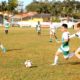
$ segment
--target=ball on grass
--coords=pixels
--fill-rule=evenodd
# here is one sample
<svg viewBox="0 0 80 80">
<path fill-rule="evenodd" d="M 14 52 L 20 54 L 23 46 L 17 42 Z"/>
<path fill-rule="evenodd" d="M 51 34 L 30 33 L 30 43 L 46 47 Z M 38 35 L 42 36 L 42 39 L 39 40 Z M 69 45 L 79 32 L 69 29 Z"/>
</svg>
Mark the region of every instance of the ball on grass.
<svg viewBox="0 0 80 80">
<path fill-rule="evenodd" d="M 32 66 L 32 62 L 30 60 L 26 60 L 25 63 L 24 63 L 26 67 L 31 68 Z"/>
</svg>

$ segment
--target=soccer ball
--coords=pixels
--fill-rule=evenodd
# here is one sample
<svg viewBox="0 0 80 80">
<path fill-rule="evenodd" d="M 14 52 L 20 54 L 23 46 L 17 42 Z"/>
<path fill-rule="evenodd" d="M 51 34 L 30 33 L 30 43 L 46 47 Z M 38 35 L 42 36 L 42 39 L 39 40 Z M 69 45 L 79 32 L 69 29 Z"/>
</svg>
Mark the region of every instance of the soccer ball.
<svg viewBox="0 0 80 80">
<path fill-rule="evenodd" d="M 30 60 L 26 60 L 24 64 L 25 64 L 25 66 L 30 68 L 31 66 L 32 68 L 32 62 Z"/>
</svg>

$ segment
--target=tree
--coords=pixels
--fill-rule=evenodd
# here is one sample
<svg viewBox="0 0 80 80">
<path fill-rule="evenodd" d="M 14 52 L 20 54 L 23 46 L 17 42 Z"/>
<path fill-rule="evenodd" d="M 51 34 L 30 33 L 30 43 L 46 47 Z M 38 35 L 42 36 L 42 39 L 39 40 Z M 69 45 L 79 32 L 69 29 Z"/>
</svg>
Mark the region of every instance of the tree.
<svg viewBox="0 0 80 80">
<path fill-rule="evenodd" d="M 65 0 L 62 2 L 61 2 L 58 0 L 59 1 L 55 0 L 56 2 L 53 2 L 54 0 L 51 0 L 51 2 L 39 2 L 43 0 L 40 0 L 36 2 L 33 2 L 27 6 L 26 5 L 26 10 L 29 11 L 35 11 L 39 13 L 50 13 L 52 15 L 57 16 L 63 14 L 61 15 L 65 14 L 63 15 L 68 14 L 72 15 L 75 11 L 75 15 L 77 13 L 80 13 L 80 2 L 79 1 L 71 0 Z M 50 0 L 46 0 L 44 1 L 48 1 Z M 76 7 L 75 5 L 76 3 Z"/>
<path fill-rule="evenodd" d="M 2 1 L 0 7 L 0 11 L 6 11 L 7 9 L 7 5 L 6 1 Z"/>
<path fill-rule="evenodd" d="M 8 0 L 8 11 L 12 12 L 12 11 L 16 10 L 15 9 L 18 5 L 18 0 Z"/>
<path fill-rule="evenodd" d="M 48 9 L 49 4 L 47 3 L 40 2 L 37 2 L 33 3 L 29 4 L 31 5 L 26 6 L 27 11 L 35 11 L 39 13 L 43 13 L 41 12 L 45 13 L 48 13 L 49 12 Z"/>
</svg>

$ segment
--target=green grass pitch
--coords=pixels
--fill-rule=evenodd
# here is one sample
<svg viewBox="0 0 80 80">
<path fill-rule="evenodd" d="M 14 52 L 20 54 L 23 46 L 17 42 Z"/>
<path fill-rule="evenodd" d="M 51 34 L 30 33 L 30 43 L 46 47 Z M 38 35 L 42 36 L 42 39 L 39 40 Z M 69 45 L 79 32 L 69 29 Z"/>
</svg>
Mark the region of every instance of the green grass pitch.
<svg viewBox="0 0 80 80">
<path fill-rule="evenodd" d="M 58 45 L 54 39 L 52 43 L 49 42 L 49 29 L 47 28 L 42 28 L 42 32 L 41 36 L 38 36 L 34 28 L 20 28 L 14 27 L 9 29 L 9 33 L 7 36 L 4 32 L 4 29 L 2 28 L 0 28 L 0 42 L 2 42 L 7 49 L 6 55 L 5 53 L 4 55 L 0 49 L 0 80 L 80 80 L 80 60 L 75 57 L 74 57 L 69 60 L 64 60 L 63 55 L 60 55 L 59 60 L 59 65 L 55 66 L 53 66 L 49 65 L 53 62 L 54 55 L 57 49 L 60 45 L 59 43 Z M 78 43 L 80 42 L 79 39 L 75 38 L 71 40 L 70 41 L 70 45 L 71 51 L 74 51 L 79 45 Z M 31 68 L 26 68 L 24 64 L 24 62 L 27 60 L 31 60 L 33 64 L 33 67 Z M 59 40 L 61 36 L 61 32 L 59 28 L 57 31 L 57 35 L 59 38 Z M 72 33 L 74 33 L 74 31 L 72 29 L 68 30 Z"/>
</svg>

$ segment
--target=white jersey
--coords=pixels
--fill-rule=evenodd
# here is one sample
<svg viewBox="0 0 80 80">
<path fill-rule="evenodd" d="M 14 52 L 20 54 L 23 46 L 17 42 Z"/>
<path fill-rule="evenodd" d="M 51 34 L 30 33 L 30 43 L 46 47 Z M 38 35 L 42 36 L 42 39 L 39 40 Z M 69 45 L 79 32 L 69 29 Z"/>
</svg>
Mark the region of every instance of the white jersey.
<svg viewBox="0 0 80 80">
<path fill-rule="evenodd" d="M 9 25 L 9 22 L 6 20 L 4 20 L 4 23 L 5 27 Z"/>
<path fill-rule="evenodd" d="M 69 32 L 64 32 L 62 35 L 62 43 L 61 48 L 65 51 L 69 51 Z M 65 40 L 68 40 L 66 43 Z"/>
<path fill-rule="evenodd" d="M 36 28 L 37 32 L 41 30 L 41 25 L 38 23 L 36 26 Z"/>
<path fill-rule="evenodd" d="M 56 30 L 58 23 L 50 23 L 50 34 L 52 34 L 56 33 Z"/>
<path fill-rule="evenodd" d="M 51 23 L 50 25 L 50 29 L 54 29 L 55 31 L 56 27 L 54 24 L 54 23 Z"/>
<path fill-rule="evenodd" d="M 69 39 L 69 34 L 71 33 L 67 32 L 64 32 L 62 35 L 62 39 L 67 40 Z"/>
</svg>

